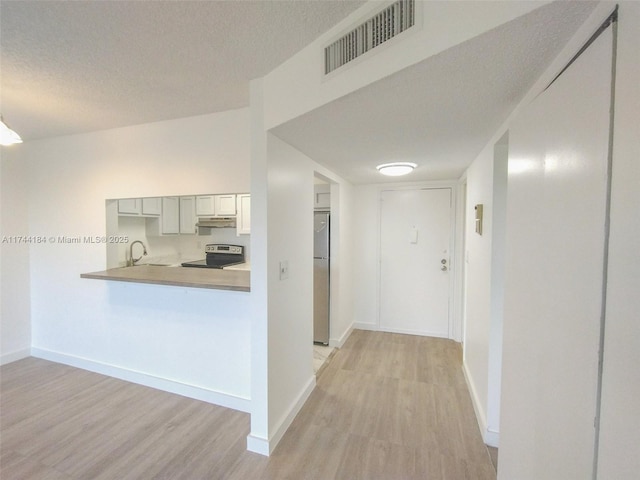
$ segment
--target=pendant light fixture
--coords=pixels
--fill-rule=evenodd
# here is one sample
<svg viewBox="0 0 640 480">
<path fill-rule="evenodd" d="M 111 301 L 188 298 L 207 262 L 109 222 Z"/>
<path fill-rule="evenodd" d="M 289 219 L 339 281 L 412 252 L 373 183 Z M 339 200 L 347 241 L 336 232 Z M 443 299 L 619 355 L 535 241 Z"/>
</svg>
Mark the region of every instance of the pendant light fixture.
<svg viewBox="0 0 640 480">
<path fill-rule="evenodd" d="M 17 133 L 7 126 L 3 118 L 0 114 L 0 145 L 6 146 L 15 144 L 22 143 L 22 139 Z"/>
<path fill-rule="evenodd" d="M 389 176 L 400 176 L 405 175 L 413 171 L 417 166 L 415 163 L 405 162 L 392 162 L 394 163 L 381 164 L 376 167 L 379 172 L 384 175 Z"/>
</svg>

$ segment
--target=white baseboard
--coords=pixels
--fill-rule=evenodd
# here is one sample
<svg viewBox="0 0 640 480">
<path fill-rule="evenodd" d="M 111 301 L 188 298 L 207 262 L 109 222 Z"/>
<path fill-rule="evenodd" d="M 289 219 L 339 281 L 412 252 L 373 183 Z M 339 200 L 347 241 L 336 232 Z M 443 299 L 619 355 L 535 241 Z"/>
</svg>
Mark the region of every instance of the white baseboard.
<svg viewBox="0 0 640 480">
<path fill-rule="evenodd" d="M 484 443 L 489 446 L 497 448 L 499 448 L 499 436 L 500 436 L 499 432 L 487 428 L 484 438 Z"/>
<path fill-rule="evenodd" d="M 269 447 L 269 443 L 268 439 L 267 439 L 249 434 L 247 437 L 247 450 L 264 456 L 270 456 L 271 451 Z"/>
<path fill-rule="evenodd" d="M 266 456 L 270 455 L 278 444 L 300 410 L 311 394 L 316 384 L 316 380 L 315 375 L 313 375 L 287 410 L 268 439 L 250 434 L 247 437 L 247 450 Z"/>
<path fill-rule="evenodd" d="M 424 336 L 439 338 L 449 338 L 448 332 L 443 334 L 442 333 L 426 331 L 420 331 L 404 329 L 399 329 L 383 327 L 379 327 L 379 331 L 393 333 Z"/>
<path fill-rule="evenodd" d="M 329 342 L 329 346 L 336 348 L 342 348 L 342 347 L 346 341 L 353 331 L 354 327 L 353 323 L 340 338 L 336 339 L 330 339 Z"/>
<path fill-rule="evenodd" d="M 487 427 L 486 417 L 484 413 L 480 407 L 481 404 L 476 390 L 468 371 L 465 363 L 463 361 L 462 367 L 465 380 L 469 391 L 471 396 L 472 403 L 480 431 L 483 437 Z"/>
<path fill-rule="evenodd" d="M 270 437 L 269 445 L 270 446 L 270 454 L 277 445 L 286 431 L 309 397 L 316 386 L 316 378 L 313 374 L 297 397 L 292 403 L 279 422 L 278 422 L 273 434 Z"/>
<path fill-rule="evenodd" d="M 379 327 L 375 324 L 370 323 L 366 323 L 354 322 L 353 327 L 355 329 L 373 331 L 380 331 Z"/>
<path fill-rule="evenodd" d="M 424 331 L 419 331 L 381 327 L 375 324 L 367 323 L 361 323 L 357 322 L 353 324 L 355 329 L 384 332 L 393 333 L 397 333 L 411 335 L 416 335 L 433 337 L 438 338 L 449 338 L 448 333 L 443 334 L 434 332 Z"/>
<path fill-rule="evenodd" d="M 26 348 L 24 349 L 18 350 L 0 355 L 0 365 L 4 365 L 26 358 L 30 356 L 31 352 L 30 348 Z"/>
<path fill-rule="evenodd" d="M 208 389 L 128 369 L 84 358 L 44 349 L 31 347 L 31 356 L 75 367 L 164 391 L 228 408 L 249 413 L 251 404 L 250 399 Z"/>
<path fill-rule="evenodd" d="M 480 406 L 481 404 L 477 392 L 466 367 L 464 361 L 462 367 L 464 376 L 471 398 L 475 414 L 484 443 L 490 446 L 498 448 L 499 443 L 499 432 L 489 429 L 487 423 L 486 416 Z"/>
</svg>

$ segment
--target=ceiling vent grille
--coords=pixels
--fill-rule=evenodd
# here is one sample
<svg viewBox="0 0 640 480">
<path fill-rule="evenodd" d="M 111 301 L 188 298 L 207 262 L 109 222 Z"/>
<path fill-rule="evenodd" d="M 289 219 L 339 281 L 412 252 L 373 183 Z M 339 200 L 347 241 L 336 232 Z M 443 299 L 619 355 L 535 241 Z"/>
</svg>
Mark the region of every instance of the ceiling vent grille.
<svg viewBox="0 0 640 480">
<path fill-rule="evenodd" d="M 325 48 L 325 76 L 333 71 L 394 37 L 413 26 L 415 22 L 415 0 L 398 0 L 340 38 Z"/>
</svg>

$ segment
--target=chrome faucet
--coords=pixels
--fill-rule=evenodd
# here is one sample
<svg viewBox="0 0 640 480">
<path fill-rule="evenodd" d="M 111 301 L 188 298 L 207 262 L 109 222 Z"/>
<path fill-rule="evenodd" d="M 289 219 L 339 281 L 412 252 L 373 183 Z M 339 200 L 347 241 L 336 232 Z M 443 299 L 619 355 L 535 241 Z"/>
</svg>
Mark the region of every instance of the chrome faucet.
<svg viewBox="0 0 640 480">
<path fill-rule="evenodd" d="M 147 255 L 147 251 L 146 247 L 142 241 L 138 240 L 131 242 L 129 250 L 129 257 L 127 260 L 127 266 L 134 266 L 142 257 Z M 143 255 L 135 259 L 133 257 L 133 246 L 138 243 L 141 244 L 143 248 Z"/>
</svg>

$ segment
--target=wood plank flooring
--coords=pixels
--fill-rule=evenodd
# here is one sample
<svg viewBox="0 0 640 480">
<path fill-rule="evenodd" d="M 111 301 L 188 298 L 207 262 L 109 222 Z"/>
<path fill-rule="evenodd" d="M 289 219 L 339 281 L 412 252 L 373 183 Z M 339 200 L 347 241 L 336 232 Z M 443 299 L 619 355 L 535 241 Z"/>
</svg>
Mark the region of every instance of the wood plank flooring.
<svg viewBox="0 0 640 480">
<path fill-rule="evenodd" d="M 270 458 L 245 451 L 250 420 L 247 414 L 31 357 L 0 368 L 0 478 L 9 480 L 168 479 L 176 480 L 243 479 L 368 479 L 493 480 L 497 477 L 486 448 L 482 442 L 462 373 L 459 345 L 447 340 L 377 332 L 355 331 L 341 350 L 337 351 L 319 377 L 317 387 Z"/>
</svg>

